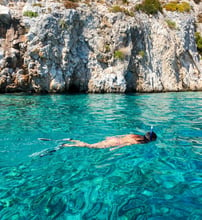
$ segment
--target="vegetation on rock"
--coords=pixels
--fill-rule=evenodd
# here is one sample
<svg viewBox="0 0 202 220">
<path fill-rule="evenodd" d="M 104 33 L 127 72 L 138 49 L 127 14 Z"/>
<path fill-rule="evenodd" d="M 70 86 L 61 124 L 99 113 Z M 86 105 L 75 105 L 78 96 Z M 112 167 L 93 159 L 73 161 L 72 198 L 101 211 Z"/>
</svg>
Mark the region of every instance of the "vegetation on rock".
<svg viewBox="0 0 202 220">
<path fill-rule="evenodd" d="M 124 60 L 125 56 L 123 52 L 119 50 L 116 50 L 114 53 L 114 58 L 120 60 Z"/>
<path fill-rule="evenodd" d="M 134 13 L 133 12 L 128 10 L 128 9 L 118 6 L 120 5 L 117 5 L 113 6 L 110 10 L 110 12 L 116 13 L 121 12 L 129 16 L 134 16 Z"/>
<path fill-rule="evenodd" d="M 198 4 L 202 1 L 200 0 L 194 0 L 195 3 Z"/>
<path fill-rule="evenodd" d="M 168 11 L 177 11 L 182 13 L 185 12 L 189 12 L 191 9 L 191 7 L 189 3 L 185 2 L 172 1 L 164 5 L 164 8 Z"/>
<path fill-rule="evenodd" d="M 35 3 L 31 5 L 34 7 L 42 7 L 42 4 L 40 3 Z"/>
<path fill-rule="evenodd" d="M 143 59 L 145 56 L 145 51 L 141 50 L 142 51 L 139 51 L 138 55 L 142 57 Z"/>
<path fill-rule="evenodd" d="M 176 23 L 173 21 L 167 19 L 166 22 L 169 28 L 172 29 L 176 29 Z"/>
<path fill-rule="evenodd" d="M 162 7 L 160 2 L 158 1 L 160 0 L 145 0 L 140 4 L 136 5 L 135 9 L 138 11 L 140 10 L 141 11 L 146 12 L 144 13 L 153 15 L 159 13 L 157 12 L 162 12 Z"/>
<path fill-rule="evenodd" d="M 63 0 L 63 3 L 66 9 L 75 9 L 79 6 L 77 2 L 79 1 L 75 0 Z"/>
<path fill-rule="evenodd" d="M 38 13 L 37 12 L 29 11 L 25 11 L 23 14 L 23 16 L 30 17 L 30 18 L 35 17 L 39 16 L 38 15 Z"/>
<path fill-rule="evenodd" d="M 202 56 L 202 37 L 199 32 L 196 32 L 195 35 L 196 42 L 197 48 L 198 51 L 201 56 Z"/>
<path fill-rule="evenodd" d="M 202 13 L 200 13 L 197 17 L 197 21 L 200 23 L 202 23 Z"/>
</svg>

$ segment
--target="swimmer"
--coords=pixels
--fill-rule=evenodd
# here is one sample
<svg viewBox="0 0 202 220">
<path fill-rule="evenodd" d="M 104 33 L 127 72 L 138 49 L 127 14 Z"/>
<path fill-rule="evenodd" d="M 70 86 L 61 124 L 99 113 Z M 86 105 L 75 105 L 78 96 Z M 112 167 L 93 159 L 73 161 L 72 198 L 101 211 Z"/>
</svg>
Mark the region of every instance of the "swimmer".
<svg viewBox="0 0 202 220">
<path fill-rule="evenodd" d="M 87 143 L 79 141 L 80 140 L 74 140 L 70 139 L 69 141 L 74 143 L 72 144 L 62 144 L 62 147 L 70 147 L 74 146 L 79 147 L 97 148 L 111 148 L 111 149 L 109 150 L 113 150 L 130 145 L 137 144 L 143 144 L 148 143 L 157 139 L 157 135 L 152 130 L 144 135 L 141 135 L 131 134 L 116 136 L 112 137 L 108 137 L 104 140 L 103 141 L 92 144 Z M 114 147 L 116 148 L 112 148 L 110 147 Z"/>
</svg>

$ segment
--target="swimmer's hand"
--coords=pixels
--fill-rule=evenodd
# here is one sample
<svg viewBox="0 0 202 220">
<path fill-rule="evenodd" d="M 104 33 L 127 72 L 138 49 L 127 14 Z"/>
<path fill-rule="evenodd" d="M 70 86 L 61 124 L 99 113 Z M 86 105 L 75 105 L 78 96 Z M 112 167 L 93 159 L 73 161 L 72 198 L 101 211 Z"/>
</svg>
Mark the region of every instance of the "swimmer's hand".
<svg viewBox="0 0 202 220">
<path fill-rule="evenodd" d="M 38 138 L 38 140 L 47 141 L 71 141 L 71 138 L 59 139 L 54 139 L 42 138 Z"/>
</svg>

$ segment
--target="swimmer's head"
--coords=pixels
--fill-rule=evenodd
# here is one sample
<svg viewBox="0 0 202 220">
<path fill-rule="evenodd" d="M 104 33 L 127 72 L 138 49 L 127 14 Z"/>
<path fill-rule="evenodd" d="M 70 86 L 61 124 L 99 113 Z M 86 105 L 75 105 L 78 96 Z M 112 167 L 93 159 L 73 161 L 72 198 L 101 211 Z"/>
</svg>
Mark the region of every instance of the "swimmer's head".
<svg viewBox="0 0 202 220">
<path fill-rule="evenodd" d="M 150 132 L 147 132 L 144 136 L 148 142 L 153 141 L 155 141 L 157 139 L 157 135 L 151 130 Z"/>
</svg>

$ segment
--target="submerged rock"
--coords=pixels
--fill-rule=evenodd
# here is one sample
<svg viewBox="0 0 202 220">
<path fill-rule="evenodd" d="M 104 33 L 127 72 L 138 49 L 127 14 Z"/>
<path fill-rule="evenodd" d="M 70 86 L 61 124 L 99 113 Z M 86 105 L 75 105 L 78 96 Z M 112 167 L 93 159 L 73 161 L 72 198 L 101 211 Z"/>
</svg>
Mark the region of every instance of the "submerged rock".
<svg viewBox="0 0 202 220">
<path fill-rule="evenodd" d="M 164 11 L 153 16 L 140 12 L 135 12 L 129 14 L 124 11 L 115 13 L 111 11 L 113 1 L 101 4 L 92 2 L 88 5 L 82 2 L 74 9 L 67 9 L 61 2 L 47 1 L 28 1 L 25 3 L 19 2 L 14 6 L 0 8 L 0 20 L 5 21 L 1 26 L 0 51 L 0 92 L 6 92 L 27 91 L 40 93 L 45 92 L 53 93 L 74 91 L 79 92 L 131 92 L 135 91 L 144 92 L 202 90 L 202 70 L 200 57 L 198 53 L 194 36 L 195 32 L 196 14 L 200 14 L 201 3 L 197 5 L 192 0 L 193 10 L 189 13 L 181 13 Z M 128 5 L 122 6 L 129 11 L 134 10 L 134 5 L 141 1 L 129 1 Z M 172 22 L 173 26 L 168 25 Z"/>
</svg>

